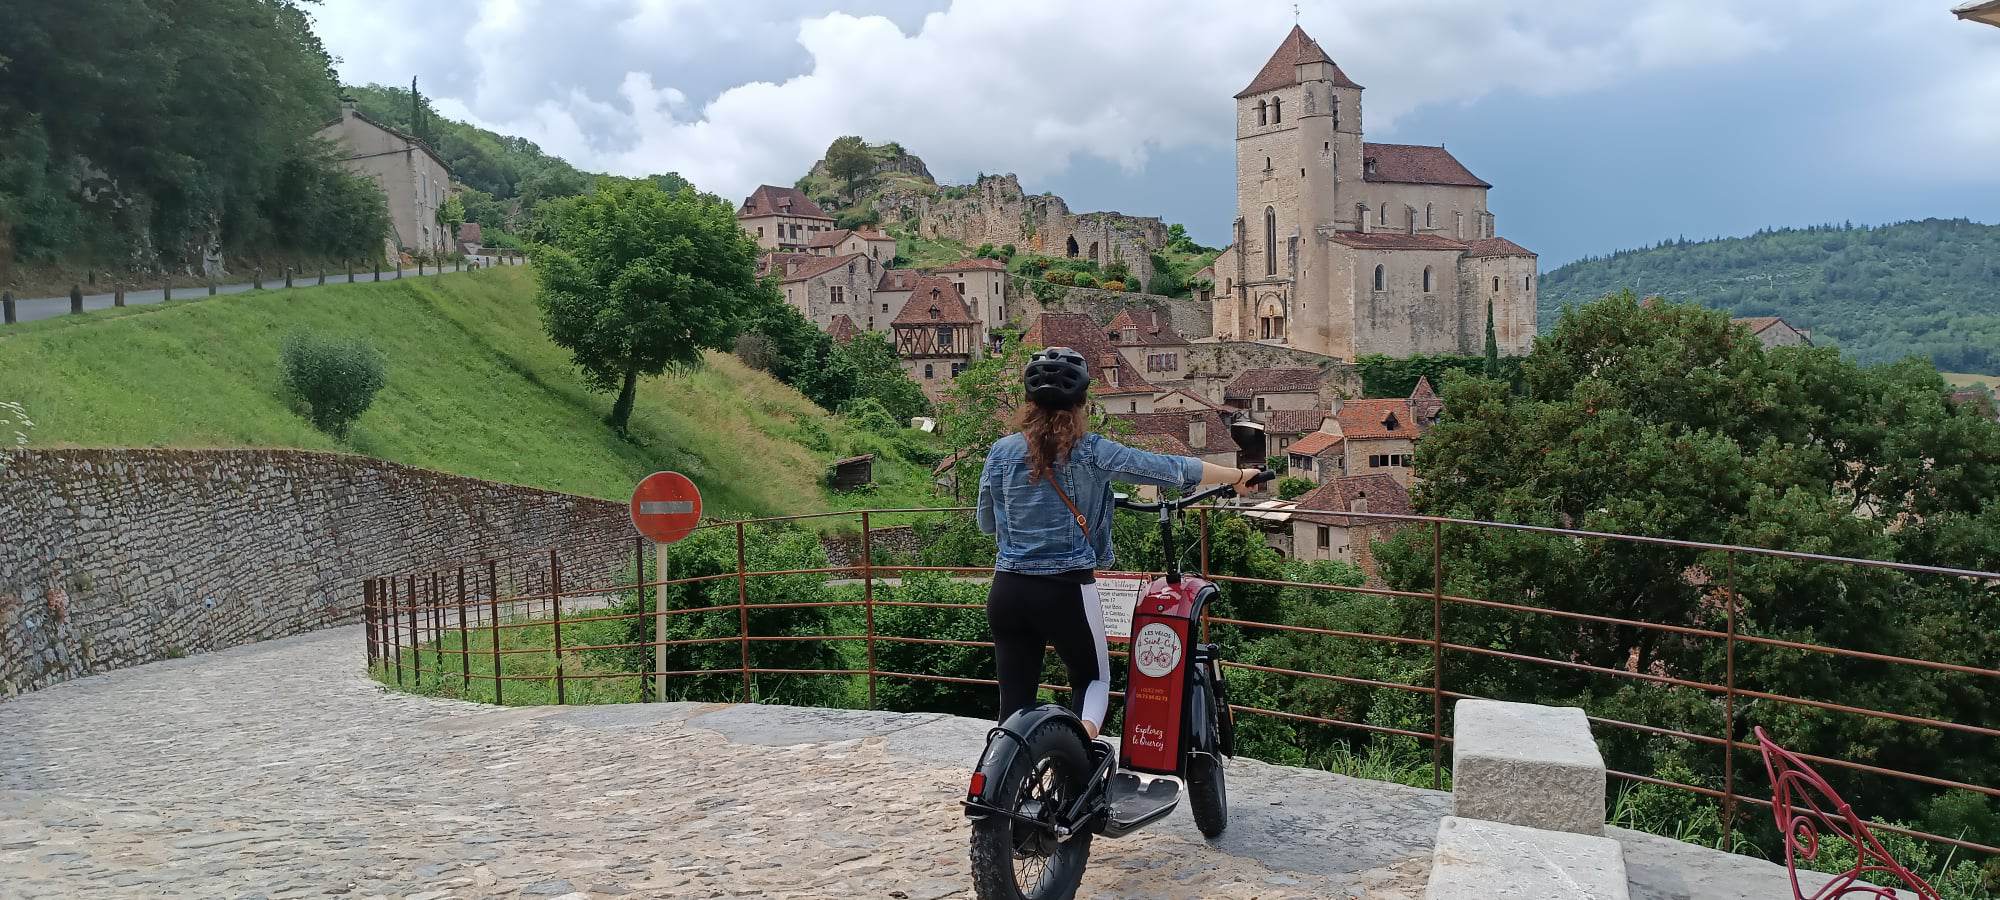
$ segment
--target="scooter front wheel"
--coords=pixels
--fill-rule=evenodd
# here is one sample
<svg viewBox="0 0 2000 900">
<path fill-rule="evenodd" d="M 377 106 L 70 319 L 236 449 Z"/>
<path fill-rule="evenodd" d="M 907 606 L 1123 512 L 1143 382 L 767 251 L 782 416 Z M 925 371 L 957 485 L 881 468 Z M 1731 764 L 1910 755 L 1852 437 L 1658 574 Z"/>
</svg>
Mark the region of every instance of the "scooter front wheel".
<svg viewBox="0 0 2000 900">
<path fill-rule="evenodd" d="M 1025 746 L 995 795 L 1011 813 L 1041 825 L 993 814 L 972 823 L 971 870 L 979 900 L 1067 900 L 1075 895 L 1086 865 L 1093 833 L 1085 831 L 1058 841 L 1052 825 L 1086 788 L 1090 771 L 1088 755 L 1081 739 L 1070 727 L 1051 720 L 1025 736 Z"/>
<path fill-rule="evenodd" d="M 1223 719 L 1228 712 L 1212 680 L 1211 670 L 1199 662 L 1195 673 L 1191 713 L 1208 717 L 1206 734 L 1214 745 L 1201 748 L 1189 758 L 1187 779 L 1191 811 L 1198 828 L 1205 837 L 1212 840 L 1219 837 L 1226 829 L 1228 820 L 1226 785 L 1222 754 L 1222 737 Z"/>
</svg>

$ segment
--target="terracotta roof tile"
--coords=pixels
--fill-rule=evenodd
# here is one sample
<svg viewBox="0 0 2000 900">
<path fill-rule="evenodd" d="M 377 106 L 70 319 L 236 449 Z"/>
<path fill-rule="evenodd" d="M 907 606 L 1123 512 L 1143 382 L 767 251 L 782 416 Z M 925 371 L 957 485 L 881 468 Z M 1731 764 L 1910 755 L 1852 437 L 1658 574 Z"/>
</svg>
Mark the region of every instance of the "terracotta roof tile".
<svg viewBox="0 0 2000 900">
<path fill-rule="evenodd" d="M 845 314 L 837 314 L 832 317 L 829 330 L 832 339 L 837 343 L 845 344 L 859 334 L 860 330 L 849 316 Z"/>
<path fill-rule="evenodd" d="M 1247 369 L 1242 372 L 1224 388 L 1224 400 L 1247 400 L 1260 393 L 1318 391 L 1324 376 L 1318 368 L 1308 367 L 1272 367 Z"/>
<path fill-rule="evenodd" d="M 1196 454 L 1234 452 L 1236 446 L 1229 430 L 1227 418 L 1219 411 L 1211 409 L 1196 410 L 1172 410 L 1149 413 L 1118 413 L 1111 416 L 1128 424 L 1135 436 L 1164 435 L 1188 443 L 1190 422 L 1199 420 L 1205 423 L 1202 444 L 1188 444 Z"/>
<path fill-rule="evenodd" d="M 1370 182 L 1407 183 L 1490 188 L 1492 185 L 1475 176 L 1443 147 L 1378 143 L 1363 143 L 1363 154 L 1365 161 L 1364 180 Z"/>
<path fill-rule="evenodd" d="M 910 296 L 893 320 L 891 325 L 972 325 L 975 321 L 952 282 L 942 277 L 920 275 L 910 281 Z"/>
<path fill-rule="evenodd" d="M 796 188 L 767 185 L 760 185 L 744 202 L 737 214 L 739 218 L 781 215 L 832 220 L 831 216 Z"/>
<path fill-rule="evenodd" d="M 1086 359 L 1102 359 L 1108 353 L 1116 357 L 1115 366 L 1119 383 L 1115 386 L 1104 379 L 1101 371 L 1093 372 L 1093 381 L 1090 390 L 1093 395 L 1108 396 L 1155 392 L 1154 388 L 1142 375 L 1111 348 L 1102 329 L 1089 315 L 1078 313 L 1044 313 L 1037 317 L 1022 339 L 1024 346 L 1035 349 L 1057 346 L 1069 347 L 1083 354 Z"/>
<path fill-rule="evenodd" d="M 793 283 L 822 275 L 850 262 L 866 259 L 864 255 L 857 253 L 834 256 L 792 255 L 797 262 L 796 268 L 791 270 L 791 274 L 781 276 L 781 283 Z"/>
<path fill-rule="evenodd" d="M 876 291 L 905 291 L 910 289 L 911 281 L 922 274 L 915 270 L 905 269 L 892 269 L 884 268 L 876 287 Z"/>
<path fill-rule="evenodd" d="M 1136 329 L 1136 339 L 1130 343 L 1136 346 L 1175 346 L 1189 343 L 1162 316 L 1152 310 L 1126 308 L 1120 311 L 1106 327 L 1107 335 L 1114 346 L 1124 346 L 1123 334 L 1126 328 Z"/>
<path fill-rule="evenodd" d="M 807 248 L 814 249 L 836 247 L 854 233 L 849 229 L 834 229 L 816 233 L 807 243 Z"/>
<path fill-rule="evenodd" d="M 1330 239 L 1343 245 L 1360 249 L 1465 251 L 1468 244 L 1438 235 L 1389 231 L 1360 232 L 1356 231 L 1340 231 L 1334 233 Z"/>
<path fill-rule="evenodd" d="M 1155 453 L 1180 456 L 1198 456 L 1197 452 L 1178 437 L 1165 434 L 1141 434 L 1132 436 L 1124 442 L 1129 446 Z"/>
<path fill-rule="evenodd" d="M 1266 413 L 1265 425 L 1267 434 L 1279 435 L 1302 434 L 1317 431 L 1325 418 L 1332 414 L 1328 409 L 1309 409 L 1307 410 L 1274 410 Z"/>
<path fill-rule="evenodd" d="M 1249 84 L 1235 96 L 1240 98 L 1276 90 L 1298 84 L 1296 68 L 1300 64 L 1317 62 L 1327 64 L 1332 70 L 1330 80 L 1337 86 L 1357 89 L 1361 87 L 1346 76 L 1314 41 L 1296 24 L 1277 49 Z"/>
<path fill-rule="evenodd" d="M 1514 256 L 1536 257 L 1536 254 L 1505 238 L 1494 237 L 1468 241 L 1468 257 L 1491 257 Z"/>
<path fill-rule="evenodd" d="M 1423 429 L 1410 401 L 1403 399 L 1366 399 L 1345 401 L 1335 415 L 1343 434 L 1350 439 L 1418 439 Z"/>
<path fill-rule="evenodd" d="M 1310 457 L 1314 457 L 1330 450 L 1338 449 L 1344 442 L 1343 436 L 1319 431 L 1314 431 L 1290 444 L 1286 449 L 1287 453 Z"/>
<path fill-rule="evenodd" d="M 1294 518 L 1321 524 L 1344 526 L 1376 524 L 1394 526 L 1396 522 L 1340 514 L 1360 511 L 1396 515 L 1412 515 L 1413 508 L 1408 490 L 1387 473 L 1339 477 L 1295 499 Z M 1354 510 L 1355 501 L 1365 501 L 1366 510 Z"/>
</svg>

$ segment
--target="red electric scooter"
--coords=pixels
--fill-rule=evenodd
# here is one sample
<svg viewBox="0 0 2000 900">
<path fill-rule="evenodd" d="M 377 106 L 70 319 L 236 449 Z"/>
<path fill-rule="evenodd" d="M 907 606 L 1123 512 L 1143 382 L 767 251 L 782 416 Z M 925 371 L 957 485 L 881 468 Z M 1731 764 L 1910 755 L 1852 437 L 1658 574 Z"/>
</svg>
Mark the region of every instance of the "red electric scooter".
<svg viewBox="0 0 2000 900">
<path fill-rule="evenodd" d="M 1049 703 L 1015 714 L 991 731 L 962 805 L 972 823 L 971 866 L 980 900 L 1068 900 L 1077 890 L 1095 834 L 1118 838 L 1163 818 L 1175 808 L 1185 787 L 1197 826 L 1208 839 L 1218 837 L 1228 824 L 1223 760 L 1233 755 L 1233 724 L 1215 644 L 1194 644 L 1202 611 L 1219 593 L 1213 583 L 1180 572 L 1173 526 L 1183 509 L 1213 497 L 1235 497 L 1234 488 L 1225 484 L 1177 500 L 1143 503 L 1118 497 L 1117 508 L 1158 513 L 1167 572 L 1144 588 L 1133 614 L 1120 756 L 1116 758 L 1106 742 L 1089 739 L 1079 718 L 1067 707 Z M 1252 481 L 1261 484 L 1276 476 L 1267 471 Z"/>
</svg>

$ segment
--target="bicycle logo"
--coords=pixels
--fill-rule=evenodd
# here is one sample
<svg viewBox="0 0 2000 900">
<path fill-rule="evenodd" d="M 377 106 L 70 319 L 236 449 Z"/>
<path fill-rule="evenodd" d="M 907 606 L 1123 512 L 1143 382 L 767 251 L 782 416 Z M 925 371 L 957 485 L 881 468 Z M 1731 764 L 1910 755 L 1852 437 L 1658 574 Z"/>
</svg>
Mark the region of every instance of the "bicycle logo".
<svg viewBox="0 0 2000 900">
<path fill-rule="evenodd" d="M 1179 635 L 1168 625 L 1152 621 L 1141 628 L 1133 643 L 1132 657 L 1139 671 L 1149 677 L 1163 677 L 1176 669 L 1181 661 L 1183 646 Z"/>
</svg>

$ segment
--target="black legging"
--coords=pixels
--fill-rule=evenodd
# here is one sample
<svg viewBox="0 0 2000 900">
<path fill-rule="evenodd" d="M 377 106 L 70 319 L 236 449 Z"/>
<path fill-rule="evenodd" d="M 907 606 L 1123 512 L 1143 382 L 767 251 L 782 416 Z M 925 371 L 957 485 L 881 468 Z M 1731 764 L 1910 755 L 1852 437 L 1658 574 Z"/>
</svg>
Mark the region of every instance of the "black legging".
<svg viewBox="0 0 2000 900">
<path fill-rule="evenodd" d="M 1035 705 L 1045 646 L 1052 644 L 1068 670 L 1071 689 L 1071 707 L 1082 718 L 1101 728 L 1107 711 L 1110 671 L 1100 604 L 1095 584 L 1077 584 L 997 570 L 990 589 L 987 610 L 995 651 L 1000 698 L 999 721 Z"/>
</svg>

